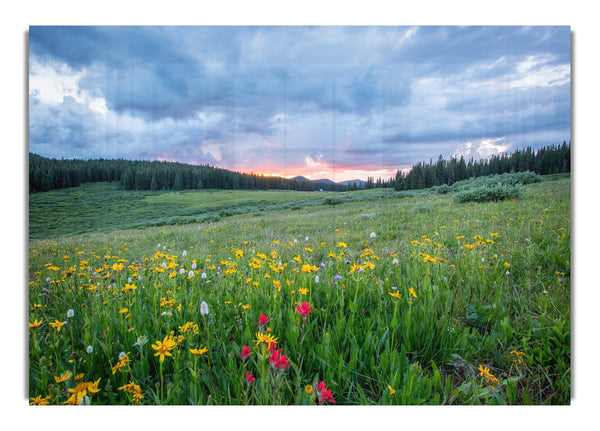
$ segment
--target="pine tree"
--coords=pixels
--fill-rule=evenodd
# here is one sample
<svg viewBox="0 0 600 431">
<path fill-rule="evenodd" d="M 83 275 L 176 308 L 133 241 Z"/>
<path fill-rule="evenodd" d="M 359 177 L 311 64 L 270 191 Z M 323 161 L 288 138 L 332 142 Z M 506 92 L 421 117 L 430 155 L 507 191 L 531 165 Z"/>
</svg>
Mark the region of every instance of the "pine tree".
<svg viewBox="0 0 600 431">
<path fill-rule="evenodd" d="M 183 189 L 183 185 L 181 177 L 178 172 L 175 176 L 173 187 L 173 190 L 179 191 Z"/>
<path fill-rule="evenodd" d="M 157 191 L 158 189 L 158 185 L 156 176 L 156 172 L 154 171 L 152 175 L 150 186 L 150 190 L 153 191 Z"/>
</svg>

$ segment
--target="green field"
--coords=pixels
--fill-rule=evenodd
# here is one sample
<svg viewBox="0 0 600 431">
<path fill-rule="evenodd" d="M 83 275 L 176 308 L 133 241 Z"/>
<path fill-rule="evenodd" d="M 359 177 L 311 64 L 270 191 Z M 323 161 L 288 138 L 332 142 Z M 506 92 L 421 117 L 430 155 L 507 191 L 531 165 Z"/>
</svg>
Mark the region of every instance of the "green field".
<svg viewBox="0 0 600 431">
<path fill-rule="evenodd" d="M 334 404 L 368 405 L 411 404 L 569 404 L 571 399 L 571 251 L 571 179 L 557 177 L 524 186 L 521 199 L 475 203 L 456 203 L 452 193 L 421 192 L 407 193 L 377 190 L 339 194 L 262 191 L 125 192 L 110 184 L 85 184 L 81 187 L 30 195 L 29 294 L 29 395 L 33 403 L 150 404 Z M 208 305 L 208 314 L 201 313 L 201 303 Z M 261 313 L 270 320 L 259 326 Z"/>
<path fill-rule="evenodd" d="M 390 192 L 386 190 L 361 191 L 350 194 L 271 190 L 258 191 L 236 190 L 210 190 L 174 192 L 170 191 L 124 191 L 115 183 L 85 183 L 79 187 L 55 190 L 43 193 L 34 193 L 29 195 L 29 232 L 31 238 L 41 238 L 60 235 L 68 235 L 156 225 L 165 225 L 216 221 L 225 216 L 250 213 L 255 214 L 270 210 L 297 209 L 308 206 L 320 205 L 329 199 L 356 199 L 366 195 L 371 199 Z"/>
</svg>

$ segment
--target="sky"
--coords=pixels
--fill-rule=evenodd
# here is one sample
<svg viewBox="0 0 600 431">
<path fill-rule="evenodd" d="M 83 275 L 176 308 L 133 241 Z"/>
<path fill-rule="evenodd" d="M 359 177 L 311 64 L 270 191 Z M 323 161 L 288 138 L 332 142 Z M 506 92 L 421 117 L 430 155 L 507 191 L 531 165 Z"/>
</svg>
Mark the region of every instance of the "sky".
<svg viewBox="0 0 600 431">
<path fill-rule="evenodd" d="M 448 26 L 203 26 L 145 27 L 101 26 L 51 27 L 31 26 L 29 30 L 28 92 L 29 152 L 56 158 L 120 158 L 136 160 L 166 160 L 194 164 L 207 164 L 232 170 L 289 177 L 301 175 L 311 179 L 327 178 L 336 181 L 388 177 L 421 161 L 463 156 L 477 160 L 527 147 L 535 149 L 571 140 L 571 30 L 569 26 Z"/>
</svg>

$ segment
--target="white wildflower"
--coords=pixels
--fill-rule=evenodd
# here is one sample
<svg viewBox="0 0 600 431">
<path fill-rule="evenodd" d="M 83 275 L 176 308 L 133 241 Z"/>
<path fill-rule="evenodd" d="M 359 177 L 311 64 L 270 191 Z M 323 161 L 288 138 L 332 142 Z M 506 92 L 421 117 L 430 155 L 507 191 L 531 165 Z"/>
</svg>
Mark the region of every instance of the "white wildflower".
<svg viewBox="0 0 600 431">
<path fill-rule="evenodd" d="M 205 316 L 209 314 L 208 305 L 205 301 L 202 301 L 200 307 L 201 313 L 204 317 Z"/>
</svg>

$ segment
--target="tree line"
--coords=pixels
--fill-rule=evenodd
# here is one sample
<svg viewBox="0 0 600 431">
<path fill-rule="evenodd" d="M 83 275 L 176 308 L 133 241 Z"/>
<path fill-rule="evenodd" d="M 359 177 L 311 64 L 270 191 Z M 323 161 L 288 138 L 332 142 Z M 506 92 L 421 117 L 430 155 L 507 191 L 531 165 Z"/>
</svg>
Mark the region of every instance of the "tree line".
<svg viewBox="0 0 600 431">
<path fill-rule="evenodd" d="M 125 190 L 151 190 L 230 189 L 257 190 L 278 189 L 282 190 L 313 191 L 321 190 L 342 192 L 361 189 L 392 188 L 399 190 L 421 189 L 444 184 L 451 185 L 455 182 L 474 177 L 513 172 L 531 171 L 542 175 L 569 172 L 571 167 L 570 144 L 564 143 L 559 146 L 553 145 L 542 148 L 534 152 L 530 147 L 515 152 L 476 161 L 453 157 L 448 161 L 439 156 L 437 161 L 419 162 L 406 173 L 398 171 L 395 177 L 387 179 L 369 177 L 365 183 L 339 184 L 324 182 L 301 181 L 280 177 L 241 173 L 207 165 L 190 165 L 176 162 L 154 161 L 136 161 L 121 159 L 51 159 L 29 152 L 29 192 L 43 192 L 62 188 L 75 187 L 87 182 L 118 182 Z"/>
<path fill-rule="evenodd" d="M 206 165 L 190 165 L 176 162 L 154 161 L 135 161 L 120 159 L 52 159 L 29 153 L 29 192 L 43 192 L 62 188 L 75 187 L 87 182 L 118 182 L 125 190 L 154 190 L 226 189 L 259 190 L 275 189 L 305 191 L 325 190 L 330 191 L 344 191 L 357 188 L 357 185 L 347 185 L 296 180 L 279 177 L 241 173 Z"/>
<path fill-rule="evenodd" d="M 462 155 L 458 158 L 453 156 L 448 162 L 440 155 L 437 161 L 420 162 L 412 167 L 408 173 L 397 172 L 394 187 L 397 191 L 428 188 L 445 184 L 450 186 L 455 182 L 475 177 L 514 172 L 523 172 L 528 171 L 543 175 L 562 173 L 567 173 L 571 171 L 571 158 L 570 145 L 563 141 L 562 145 L 552 145 L 541 148 L 534 152 L 531 147 L 516 151 L 511 154 L 494 155 L 488 159 L 483 159 L 476 161 L 471 157 L 467 162 Z"/>
</svg>

